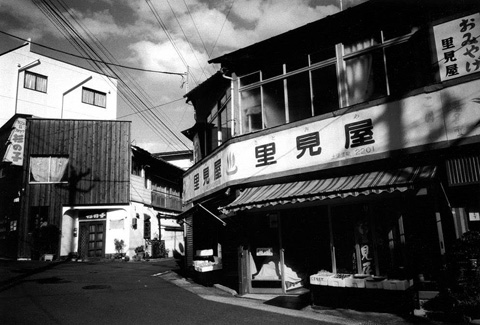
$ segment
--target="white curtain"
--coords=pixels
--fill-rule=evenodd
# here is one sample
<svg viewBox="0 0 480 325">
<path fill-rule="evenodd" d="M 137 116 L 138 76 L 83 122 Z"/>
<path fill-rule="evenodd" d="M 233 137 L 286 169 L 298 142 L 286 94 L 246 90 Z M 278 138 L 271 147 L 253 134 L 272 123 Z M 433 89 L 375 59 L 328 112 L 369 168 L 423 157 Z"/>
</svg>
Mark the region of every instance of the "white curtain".
<svg viewBox="0 0 480 325">
<path fill-rule="evenodd" d="M 25 75 L 25 82 L 24 87 L 30 89 L 35 89 L 35 79 L 36 79 L 35 75 L 34 75 L 30 73 L 26 72 Z"/>
<path fill-rule="evenodd" d="M 48 182 L 49 174 L 49 157 L 35 157 L 31 159 L 31 164 L 30 168 L 31 172 L 31 180 L 37 182 Z"/>
<path fill-rule="evenodd" d="M 369 99 L 373 92 L 372 63 L 372 53 L 365 53 L 365 54 L 346 60 L 346 74 L 347 86 L 348 104 L 352 105 L 366 101 Z M 344 45 L 345 53 L 346 54 L 354 53 L 367 48 L 375 44 L 372 39 L 366 39 L 352 44 Z"/>
<path fill-rule="evenodd" d="M 31 159 L 31 164 L 30 168 L 31 174 L 31 181 L 38 182 L 61 182 L 65 176 L 68 164 L 68 158 L 60 157 L 35 157 Z"/>
<path fill-rule="evenodd" d="M 85 89 L 83 89 L 82 96 L 82 102 L 90 104 L 93 104 L 94 102 L 94 93 L 92 91 Z"/>
<path fill-rule="evenodd" d="M 61 182 L 65 174 L 68 164 L 68 158 L 60 157 L 53 157 L 51 158 L 50 167 L 50 182 Z"/>
<path fill-rule="evenodd" d="M 36 79 L 37 81 L 36 90 L 44 92 L 48 91 L 47 90 L 47 78 L 41 77 L 37 77 Z"/>
<path fill-rule="evenodd" d="M 104 94 L 96 93 L 95 94 L 95 105 L 103 107 L 106 107 L 106 96 Z"/>
</svg>

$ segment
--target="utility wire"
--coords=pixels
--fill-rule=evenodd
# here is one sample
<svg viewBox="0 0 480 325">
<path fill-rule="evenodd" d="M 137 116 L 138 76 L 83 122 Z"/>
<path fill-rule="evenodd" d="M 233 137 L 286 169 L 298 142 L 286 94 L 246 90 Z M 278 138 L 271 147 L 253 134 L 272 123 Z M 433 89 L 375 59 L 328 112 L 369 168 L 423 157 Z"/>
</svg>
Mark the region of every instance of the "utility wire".
<svg viewBox="0 0 480 325">
<path fill-rule="evenodd" d="M 167 37 L 172 45 L 179 56 L 185 67 L 188 69 L 188 65 L 186 61 L 178 47 L 175 42 L 173 38 L 170 34 L 167 27 L 159 15 L 153 4 L 150 0 L 145 0 L 150 9 L 158 23 L 164 31 Z M 191 74 L 191 76 L 196 85 L 200 84 L 199 83 L 193 74 Z"/>
<path fill-rule="evenodd" d="M 186 73 L 171 72 L 158 70 L 146 69 L 123 65 L 110 62 L 107 62 L 75 54 L 54 48 L 35 42 L 22 38 L 0 30 L 0 33 L 4 34 L 13 38 L 15 38 L 23 41 L 28 42 L 37 46 L 51 50 L 60 53 L 74 57 L 95 62 L 127 69 L 135 70 L 145 72 L 157 73 L 184 76 Z"/>
<path fill-rule="evenodd" d="M 100 62 L 104 62 L 99 55 L 83 38 L 78 32 L 65 18 L 58 8 L 54 4 L 50 4 L 45 1 L 38 1 L 32 0 L 37 6 L 55 26 L 78 51 L 89 57 L 93 55 L 98 58 L 97 62 L 94 61 L 90 62 L 95 64 L 97 68 L 105 74 L 105 67 L 99 65 Z M 149 107 L 138 96 L 122 79 L 115 70 L 108 66 L 106 66 L 110 72 L 117 76 L 117 78 L 120 82 L 119 93 L 130 106 L 136 110 L 139 111 L 138 107 L 139 103 L 144 107 Z M 140 116 L 144 121 L 148 125 L 162 138 L 166 136 L 157 132 L 161 129 L 153 124 L 152 118 L 149 118 L 140 113 Z M 88 30 L 82 26 L 80 22 L 70 13 L 73 20 L 83 29 L 85 33 L 89 34 Z M 188 146 L 180 139 L 165 125 L 164 125 L 178 141 L 188 148 Z M 63 5 L 66 12 L 70 12 L 65 4 Z M 165 138 L 168 144 L 172 142 Z M 101 43 L 97 41 L 97 46 Z M 158 119 L 158 116 L 154 116 Z M 161 120 L 159 122 L 164 123 Z"/>
<path fill-rule="evenodd" d="M 191 50 L 199 66 L 201 67 L 201 65 L 196 54 L 194 49 L 193 49 L 192 45 L 187 36 L 178 18 L 169 1 L 167 0 L 166 1 L 167 3 L 170 8 L 170 9 L 180 28 L 184 36 L 187 43 L 188 43 Z M 206 74 L 204 69 L 202 67 L 202 72 L 203 76 L 207 79 L 208 78 Z"/>
</svg>

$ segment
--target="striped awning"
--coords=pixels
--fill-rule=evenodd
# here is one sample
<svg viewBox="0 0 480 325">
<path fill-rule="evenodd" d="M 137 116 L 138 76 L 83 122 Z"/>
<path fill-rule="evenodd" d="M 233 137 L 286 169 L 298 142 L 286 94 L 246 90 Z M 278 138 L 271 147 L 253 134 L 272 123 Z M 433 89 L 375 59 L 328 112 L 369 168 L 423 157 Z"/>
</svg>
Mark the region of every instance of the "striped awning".
<svg viewBox="0 0 480 325">
<path fill-rule="evenodd" d="M 232 212 L 270 206 L 299 203 L 310 201 L 332 199 L 337 198 L 356 197 L 362 195 L 398 192 L 404 192 L 415 187 L 414 185 L 422 181 L 430 180 L 435 176 L 436 166 L 423 166 L 421 167 L 409 167 L 400 169 L 385 171 L 379 171 L 335 178 L 319 179 L 246 188 L 233 202 L 222 208 L 222 212 L 226 214 Z"/>
</svg>

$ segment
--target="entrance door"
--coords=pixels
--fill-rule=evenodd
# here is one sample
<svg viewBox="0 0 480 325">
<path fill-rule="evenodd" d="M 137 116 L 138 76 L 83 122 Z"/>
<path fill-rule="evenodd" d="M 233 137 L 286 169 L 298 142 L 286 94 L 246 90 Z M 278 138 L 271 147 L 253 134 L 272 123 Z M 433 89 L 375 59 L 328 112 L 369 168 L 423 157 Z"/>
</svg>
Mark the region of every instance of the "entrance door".
<svg viewBox="0 0 480 325">
<path fill-rule="evenodd" d="M 80 257 L 84 258 L 87 257 L 104 257 L 105 230 L 105 221 L 95 221 L 91 222 L 81 222 L 80 225 L 79 253 Z"/>
<path fill-rule="evenodd" d="M 280 218 L 278 214 L 263 214 L 251 216 L 249 236 L 250 237 L 248 250 L 245 251 L 246 266 L 247 270 L 246 275 L 248 283 L 248 292 L 253 293 L 284 293 L 285 287 L 282 274 L 283 266 L 283 252 L 281 249 L 281 242 L 279 237 L 280 231 Z"/>
</svg>

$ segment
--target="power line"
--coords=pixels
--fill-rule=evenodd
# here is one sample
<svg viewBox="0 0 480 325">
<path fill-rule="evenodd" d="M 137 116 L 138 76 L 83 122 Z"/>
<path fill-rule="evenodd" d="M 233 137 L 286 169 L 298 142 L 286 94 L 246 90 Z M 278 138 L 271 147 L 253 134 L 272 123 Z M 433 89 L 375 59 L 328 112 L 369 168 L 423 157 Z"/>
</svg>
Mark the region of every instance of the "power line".
<svg viewBox="0 0 480 325">
<path fill-rule="evenodd" d="M 159 73 L 163 74 L 178 75 L 183 76 L 187 73 L 181 73 L 164 71 L 148 69 L 139 68 L 128 66 L 123 65 L 110 62 L 106 62 L 101 60 L 98 60 L 91 58 L 71 53 L 57 49 L 35 42 L 22 38 L 0 30 L 0 33 L 7 35 L 14 38 L 28 42 L 37 46 L 41 47 L 57 52 L 78 58 L 94 62 L 101 63 L 106 65 L 119 67 L 122 68 L 140 71 L 145 72 Z"/>
<path fill-rule="evenodd" d="M 201 65 L 196 55 L 195 51 L 192 46 L 182 26 L 179 21 L 175 12 L 170 4 L 171 3 L 167 0 L 167 3 L 180 28 L 184 36 L 187 43 L 188 43 L 191 50 L 199 66 L 201 67 Z M 202 73 L 205 78 L 208 78 L 203 68 L 202 69 Z M 188 8 L 187 9 L 188 11 Z"/>
<path fill-rule="evenodd" d="M 156 10 L 151 0 L 145 0 L 150 9 L 158 23 L 164 31 L 168 39 L 179 56 L 185 67 L 188 68 L 188 65 L 186 61 L 178 47 L 175 42 L 173 38 L 170 34 L 167 27 L 164 23 L 163 21 Z M 198 85 L 199 83 L 193 74 L 191 74 L 191 76 L 194 82 Z"/>
<path fill-rule="evenodd" d="M 34 2 L 37 6 L 74 47 L 80 52 L 92 59 L 92 55 L 99 59 L 95 61 L 89 61 L 90 64 L 95 64 L 96 68 L 106 75 L 105 68 L 112 74 L 116 76 L 119 82 L 119 93 L 128 105 L 138 112 L 145 124 L 151 127 L 153 131 L 166 141 L 166 144 L 172 145 L 172 138 L 168 139 L 167 135 L 173 136 L 177 141 L 187 148 L 189 147 L 162 121 L 152 111 L 153 117 L 147 117 L 140 110 L 138 106 L 147 107 L 153 105 L 147 105 L 144 100 L 140 98 L 138 93 L 144 92 L 140 87 L 138 92 L 133 91 L 123 79 L 120 75 L 124 75 L 128 80 L 129 75 L 121 71 L 115 71 L 109 66 L 102 66 L 98 64 L 105 62 L 91 45 L 85 40 L 54 4 L 48 4 L 47 1 L 34 1 Z M 64 11 L 70 14 L 72 20 L 76 22 L 81 29 L 92 39 L 94 44 L 108 57 L 110 56 L 112 61 L 116 59 L 106 50 L 103 46 L 78 20 L 74 15 L 61 0 L 57 0 L 63 7 Z M 171 133 L 158 133 L 163 129 L 154 124 L 156 120 Z"/>
</svg>

